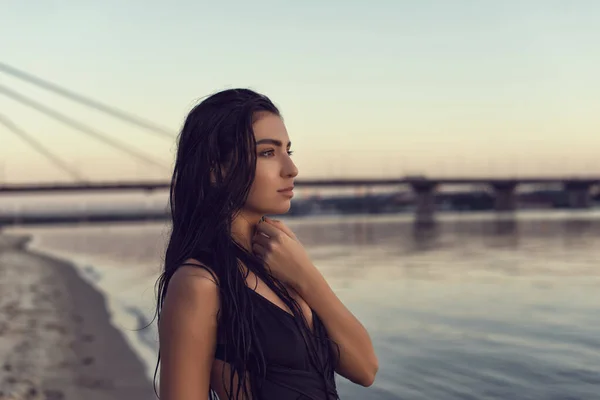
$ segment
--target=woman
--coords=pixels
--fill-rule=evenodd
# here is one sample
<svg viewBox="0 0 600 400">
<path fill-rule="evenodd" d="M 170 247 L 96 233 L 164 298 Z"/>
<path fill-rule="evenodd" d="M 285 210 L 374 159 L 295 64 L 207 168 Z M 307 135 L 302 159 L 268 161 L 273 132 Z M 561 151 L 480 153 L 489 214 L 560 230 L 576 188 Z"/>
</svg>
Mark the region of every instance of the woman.
<svg viewBox="0 0 600 400">
<path fill-rule="evenodd" d="M 160 387 L 160 400 L 196 400 L 210 398 L 267 400 L 308 399 L 338 399 L 334 378 L 334 371 L 359 385 L 370 386 L 379 366 L 369 335 L 360 323 L 343 305 L 310 260 L 298 239 L 283 223 L 263 217 L 268 214 L 283 214 L 289 211 L 294 180 L 299 172 L 291 159 L 290 141 L 278 109 L 267 97 L 246 89 L 224 90 L 207 98 L 189 113 L 180 136 L 171 189 L 172 232 L 166 253 L 164 270 L 158 282 L 158 296 Z"/>
</svg>

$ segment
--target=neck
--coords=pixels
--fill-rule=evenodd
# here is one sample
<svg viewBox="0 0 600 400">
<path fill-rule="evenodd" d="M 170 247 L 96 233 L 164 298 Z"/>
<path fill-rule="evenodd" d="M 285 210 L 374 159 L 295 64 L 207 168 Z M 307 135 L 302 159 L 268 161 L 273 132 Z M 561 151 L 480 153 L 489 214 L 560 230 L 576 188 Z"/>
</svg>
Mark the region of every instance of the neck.
<svg viewBox="0 0 600 400">
<path fill-rule="evenodd" d="M 262 215 L 245 213 L 242 211 L 236 216 L 234 218 L 232 222 L 232 237 L 244 248 L 252 254 L 252 239 L 254 235 L 256 226 L 262 218 Z"/>
</svg>

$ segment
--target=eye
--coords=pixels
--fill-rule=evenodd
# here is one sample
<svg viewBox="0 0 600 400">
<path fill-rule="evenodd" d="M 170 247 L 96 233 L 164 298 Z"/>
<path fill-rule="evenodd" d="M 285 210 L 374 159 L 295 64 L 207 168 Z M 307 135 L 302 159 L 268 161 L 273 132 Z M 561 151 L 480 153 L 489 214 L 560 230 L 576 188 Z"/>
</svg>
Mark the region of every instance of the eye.
<svg viewBox="0 0 600 400">
<path fill-rule="evenodd" d="M 275 150 L 271 149 L 259 153 L 260 156 L 265 157 L 270 157 L 275 155 Z M 294 151 L 290 150 L 288 150 L 287 153 L 289 156 L 293 155 Z"/>
<path fill-rule="evenodd" d="M 269 157 L 273 155 L 274 155 L 274 150 L 266 150 L 268 151 L 264 151 L 259 154 L 264 157 Z"/>
</svg>

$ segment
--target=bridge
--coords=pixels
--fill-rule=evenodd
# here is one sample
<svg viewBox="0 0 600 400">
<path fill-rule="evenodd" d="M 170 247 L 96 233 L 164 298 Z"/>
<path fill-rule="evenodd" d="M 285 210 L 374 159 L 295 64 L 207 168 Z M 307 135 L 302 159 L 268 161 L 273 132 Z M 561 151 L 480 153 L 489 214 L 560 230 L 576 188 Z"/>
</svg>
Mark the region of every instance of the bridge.
<svg viewBox="0 0 600 400">
<path fill-rule="evenodd" d="M 541 184 L 548 185 L 561 185 L 568 195 L 568 206 L 575 209 L 591 208 L 591 194 L 593 188 L 600 186 L 600 176 L 582 177 L 568 177 L 472 178 L 466 177 L 442 178 L 416 177 L 400 177 L 396 179 L 349 179 L 296 180 L 297 187 L 410 187 L 415 197 L 415 221 L 425 223 L 433 221 L 435 210 L 435 196 L 438 189 L 443 186 L 470 185 L 485 186 L 494 192 L 495 200 L 495 209 L 499 212 L 514 212 L 517 208 L 517 188 L 521 185 Z M 123 192 L 127 191 L 150 192 L 169 190 L 170 183 L 166 181 L 124 181 L 94 182 L 88 180 L 78 171 L 47 148 L 33 136 L 26 132 L 6 116 L 0 114 L 0 124 L 27 143 L 30 147 L 72 178 L 71 183 L 0 184 L 0 195 L 35 193 L 45 193 Z M 19 79 L 121 120 L 145 129 L 154 135 L 158 135 L 172 141 L 176 134 L 152 122 L 79 94 L 4 63 L 0 63 L 0 71 Z M 8 87 L 0 85 L 0 94 L 31 108 L 124 153 L 140 162 L 162 168 L 167 168 L 156 160 L 98 130 L 57 111 Z M 130 219 L 137 220 L 145 218 L 158 219 L 166 217 L 164 213 L 153 213 L 126 217 L 117 215 L 106 215 L 96 218 L 87 218 L 88 222 Z M 45 216 L 48 221 L 61 222 L 61 217 Z"/>
<path fill-rule="evenodd" d="M 538 177 L 514 179 L 482 178 L 407 178 L 394 179 L 347 179 L 297 180 L 294 184 L 298 187 L 410 187 L 415 195 L 415 218 L 418 223 L 429 223 L 433 222 L 435 211 L 435 197 L 437 189 L 443 186 L 458 185 L 466 185 L 487 186 L 495 194 L 495 209 L 499 212 L 513 212 L 517 210 L 517 189 L 519 185 L 527 185 L 538 184 L 562 186 L 568 195 L 568 206 L 573 209 L 583 209 L 591 207 L 592 203 L 591 198 L 592 188 L 600 186 L 600 178 L 584 178 Z M 139 191 L 144 192 L 165 191 L 169 189 L 171 183 L 164 181 L 137 182 L 99 182 L 83 184 L 54 183 L 50 184 L 10 184 L 0 185 L 0 194 L 37 193 L 55 193 L 108 192 Z M 160 219 L 168 215 L 154 212 L 148 212 L 145 214 L 128 216 L 129 220 L 150 219 Z M 111 216 L 102 216 L 95 218 L 87 218 L 88 222 L 103 222 L 112 220 L 120 221 L 126 218 L 115 214 Z M 44 217 L 49 221 L 58 220 L 51 217 Z"/>
</svg>

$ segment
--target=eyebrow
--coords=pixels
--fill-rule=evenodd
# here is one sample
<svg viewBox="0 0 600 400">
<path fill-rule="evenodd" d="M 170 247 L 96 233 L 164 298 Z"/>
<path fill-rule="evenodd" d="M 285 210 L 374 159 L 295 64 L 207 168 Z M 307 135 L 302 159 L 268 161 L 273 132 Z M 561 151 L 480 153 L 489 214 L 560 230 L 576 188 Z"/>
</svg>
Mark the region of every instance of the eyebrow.
<svg viewBox="0 0 600 400">
<path fill-rule="evenodd" d="M 282 147 L 282 141 L 274 139 L 266 138 L 267 139 L 262 139 L 256 142 L 256 144 L 257 146 L 261 144 L 272 144 L 279 147 Z M 288 142 L 287 146 L 289 147 L 291 146 L 291 142 Z"/>
</svg>

